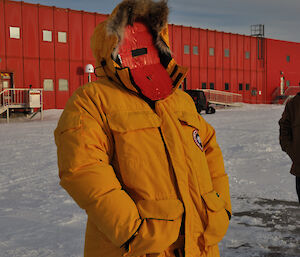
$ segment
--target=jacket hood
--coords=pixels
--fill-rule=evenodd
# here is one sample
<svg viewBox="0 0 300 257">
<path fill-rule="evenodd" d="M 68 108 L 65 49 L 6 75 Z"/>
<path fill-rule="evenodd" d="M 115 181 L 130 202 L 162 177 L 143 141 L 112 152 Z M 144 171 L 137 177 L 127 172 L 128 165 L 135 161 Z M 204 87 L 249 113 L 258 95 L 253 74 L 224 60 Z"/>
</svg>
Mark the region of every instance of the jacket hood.
<svg viewBox="0 0 300 257">
<path fill-rule="evenodd" d="M 167 5 L 167 0 L 153 1 L 155 0 L 124 0 L 119 4 L 118 4 L 109 17 L 103 22 L 99 24 L 95 29 L 91 39 L 91 46 L 96 62 L 95 74 L 99 77 L 108 77 L 109 79 L 122 84 L 130 90 L 140 94 L 139 89 L 132 83 L 132 79 L 129 67 L 121 67 L 116 58 L 120 46 L 124 37 L 126 26 L 131 25 L 136 22 L 144 23 L 148 28 L 153 37 L 153 41 L 158 51 L 161 64 L 166 70 L 172 81 L 174 90 L 180 85 L 186 75 L 188 69 L 177 65 L 171 54 L 168 31 L 168 19 L 169 9 Z"/>
<path fill-rule="evenodd" d="M 171 52 L 169 47 L 168 32 L 168 16 L 169 10 L 166 0 L 164 0 L 157 2 L 150 0 L 124 0 L 119 4 L 118 4 L 106 21 L 102 22 L 97 26 L 91 39 L 91 46 L 94 56 L 96 59 L 96 66 L 99 66 L 104 59 L 107 63 L 118 54 L 118 47 L 122 42 L 124 35 L 124 30 L 127 25 L 132 25 L 134 22 L 139 21 L 145 23 L 149 28 L 153 36 L 155 44 L 160 52 L 171 56 Z"/>
</svg>

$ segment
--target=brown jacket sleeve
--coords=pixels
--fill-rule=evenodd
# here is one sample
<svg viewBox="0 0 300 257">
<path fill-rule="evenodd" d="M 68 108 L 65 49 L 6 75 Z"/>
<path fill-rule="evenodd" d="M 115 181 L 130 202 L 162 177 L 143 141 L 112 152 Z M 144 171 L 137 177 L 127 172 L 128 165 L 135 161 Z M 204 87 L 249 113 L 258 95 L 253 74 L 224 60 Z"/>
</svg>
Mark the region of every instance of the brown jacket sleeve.
<svg viewBox="0 0 300 257">
<path fill-rule="evenodd" d="M 292 142 L 293 135 L 292 134 L 292 125 L 291 121 L 290 106 L 288 102 L 285 107 L 285 109 L 280 120 L 279 119 L 280 132 L 279 139 L 281 147 L 283 151 L 287 152 L 287 153 L 293 160 L 292 155 L 290 149 Z"/>
</svg>

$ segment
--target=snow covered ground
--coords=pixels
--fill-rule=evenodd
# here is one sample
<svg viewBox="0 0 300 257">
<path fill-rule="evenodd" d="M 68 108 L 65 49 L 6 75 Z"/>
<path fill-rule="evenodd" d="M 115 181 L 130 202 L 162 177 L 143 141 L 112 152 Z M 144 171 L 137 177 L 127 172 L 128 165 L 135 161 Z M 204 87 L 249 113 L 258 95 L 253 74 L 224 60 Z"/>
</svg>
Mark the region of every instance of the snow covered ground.
<svg viewBox="0 0 300 257">
<path fill-rule="evenodd" d="M 278 121 L 283 110 L 283 106 L 268 105 L 245 105 L 238 108 L 219 110 L 213 115 L 202 115 L 206 120 L 214 126 L 217 132 L 217 138 L 223 152 L 226 169 L 229 174 L 233 208 L 233 215 L 228 233 L 220 245 L 222 257 L 293 257 L 300 256 L 300 210 L 296 197 L 294 177 L 288 173 L 291 162 L 287 156 L 282 152 L 278 143 Z M 61 111 L 55 110 L 45 111 L 45 118 L 42 122 L 38 120 L 30 121 L 11 120 L 11 124 L 0 123 L 0 253 L 0 257 L 42 257 L 46 256 L 57 257 L 75 257 L 83 256 L 84 236 L 86 217 L 85 212 L 80 209 L 60 186 L 57 174 L 56 155 L 53 133 Z"/>
</svg>

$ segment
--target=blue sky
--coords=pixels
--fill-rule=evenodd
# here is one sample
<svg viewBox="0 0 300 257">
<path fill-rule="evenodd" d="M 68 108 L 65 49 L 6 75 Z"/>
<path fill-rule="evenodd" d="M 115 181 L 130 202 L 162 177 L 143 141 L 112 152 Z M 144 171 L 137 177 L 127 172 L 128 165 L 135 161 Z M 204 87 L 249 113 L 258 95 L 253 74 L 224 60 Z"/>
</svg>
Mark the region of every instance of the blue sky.
<svg viewBox="0 0 300 257">
<path fill-rule="evenodd" d="M 289 41 L 300 42 L 300 0 L 169 0 L 170 14 L 169 19 L 169 23 L 210 29 L 214 30 L 250 35 L 250 25 L 255 24 L 265 24 L 265 37 Z M 62 1 L 56 0 L 25 0 L 25 2 L 36 3 L 79 10 L 83 10 L 93 12 L 106 13 L 110 13 L 121 0 L 66 0 Z"/>
</svg>

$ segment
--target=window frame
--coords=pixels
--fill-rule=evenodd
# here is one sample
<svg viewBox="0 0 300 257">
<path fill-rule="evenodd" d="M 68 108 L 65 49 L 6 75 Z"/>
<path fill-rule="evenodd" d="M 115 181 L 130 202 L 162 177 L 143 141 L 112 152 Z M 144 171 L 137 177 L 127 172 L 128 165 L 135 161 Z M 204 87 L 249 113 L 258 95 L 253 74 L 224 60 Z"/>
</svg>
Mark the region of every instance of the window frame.
<svg viewBox="0 0 300 257">
<path fill-rule="evenodd" d="M 43 28 L 42 33 L 42 41 L 45 42 L 53 42 L 53 32 L 50 30 L 44 30 Z M 48 38 L 46 37 L 50 36 L 51 34 L 51 40 Z"/>
<path fill-rule="evenodd" d="M 69 90 L 69 83 L 68 79 L 60 78 L 58 81 L 58 91 L 63 92 L 68 92 Z M 66 85 L 60 83 L 65 82 L 66 82 L 67 89 L 63 88 L 61 87 Z"/>
<path fill-rule="evenodd" d="M 193 54 L 195 55 L 199 55 L 199 50 L 198 46 L 193 46 Z"/>
<path fill-rule="evenodd" d="M 225 91 L 229 91 L 230 90 L 229 83 L 225 82 L 225 83 L 224 87 Z"/>
<path fill-rule="evenodd" d="M 43 90 L 47 92 L 53 92 L 54 90 L 54 80 L 49 78 L 47 78 L 43 80 Z M 51 89 L 46 88 L 45 83 L 46 82 L 51 82 L 52 86 Z"/>
<path fill-rule="evenodd" d="M 229 58 L 230 56 L 230 49 L 229 48 L 225 48 L 224 51 L 224 57 Z"/>
<path fill-rule="evenodd" d="M 250 59 L 250 51 L 245 51 L 245 59 Z"/>
<path fill-rule="evenodd" d="M 58 31 L 57 34 L 57 39 L 58 43 L 66 43 L 68 42 L 67 37 L 67 32 L 62 31 Z M 63 37 L 63 40 L 60 39 Z"/>
<path fill-rule="evenodd" d="M 190 46 L 188 45 L 184 45 L 184 54 L 190 54 Z"/>
<path fill-rule="evenodd" d="M 21 31 L 20 27 L 14 26 L 9 26 L 9 35 L 10 39 L 20 39 L 21 37 Z"/>
</svg>

